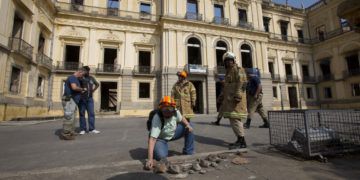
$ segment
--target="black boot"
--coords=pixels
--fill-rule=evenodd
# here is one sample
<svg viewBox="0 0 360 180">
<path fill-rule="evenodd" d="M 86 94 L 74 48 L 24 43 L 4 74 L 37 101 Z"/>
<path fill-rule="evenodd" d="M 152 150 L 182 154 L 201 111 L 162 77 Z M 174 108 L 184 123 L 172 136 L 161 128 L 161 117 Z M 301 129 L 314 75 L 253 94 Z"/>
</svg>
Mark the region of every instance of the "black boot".
<svg viewBox="0 0 360 180">
<path fill-rule="evenodd" d="M 246 148 L 247 147 L 246 142 L 244 136 L 240 137 L 238 137 L 238 141 L 234 144 L 229 146 L 230 151 L 231 150 L 233 149 L 237 149 Z"/>
<path fill-rule="evenodd" d="M 243 125 L 245 129 L 249 129 L 250 128 L 251 120 L 249 117 L 246 122 L 247 123 L 243 123 L 245 124 Z"/>
<path fill-rule="evenodd" d="M 241 137 L 239 135 L 237 138 L 237 141 L 233 143 L 229 143 L 229 146 L 234 146 L 236 144 L 240 143 L 240 141 Z"/>
<path fill-rule="evenodd" d="M 269 128 L 269 123 L 267 119 L 264 119 L 264 124 L 258 127 L 261 128 Z"/>
<path fill-rule="evenodd" d="M 217 121 L 213 122 L 211 122 L 211 124 L 219 126 L 220 124 L 220 122 L 221 118 L 217 118 Z"/>
</svg>

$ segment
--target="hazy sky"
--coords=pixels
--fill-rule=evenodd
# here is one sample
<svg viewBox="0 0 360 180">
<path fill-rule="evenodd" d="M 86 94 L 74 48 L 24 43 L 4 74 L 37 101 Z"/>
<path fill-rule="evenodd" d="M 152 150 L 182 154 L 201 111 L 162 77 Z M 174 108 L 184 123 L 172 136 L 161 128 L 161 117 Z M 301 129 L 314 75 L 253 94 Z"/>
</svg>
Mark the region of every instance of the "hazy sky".
<svg viewBox="0 0 360 180">
<path fill-rule="evenodd" d="M 305 8 L 306 8 L 315 3 L 316 2 L 320 1 L 318 0 L 288 0 L 288 4 L 291 6 L 301 8 L 301 3 L 303 2 Z M 274 2 L 282 4 L 285 4 L 286 0 L 271 0 Z"/>
</svg>

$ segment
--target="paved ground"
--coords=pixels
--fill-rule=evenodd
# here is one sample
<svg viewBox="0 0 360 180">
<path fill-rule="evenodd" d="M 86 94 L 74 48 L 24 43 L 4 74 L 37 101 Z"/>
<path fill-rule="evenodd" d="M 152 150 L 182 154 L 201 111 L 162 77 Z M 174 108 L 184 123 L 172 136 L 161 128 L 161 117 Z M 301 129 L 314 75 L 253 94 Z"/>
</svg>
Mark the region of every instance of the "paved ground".
<svg viewBox="0 0 360 180">
<path fill-rule="evenodd" d="M 142 170 L 141 162 L 133 160 L 141 160 L 146 158 L 147 134 L 145 118 L 123 118 L 119 119 L 109 118 L 97 119 L 96 126 L 102 133 L 97 135 L 87 134 L 79 137 L 74 141 L 59 141 L 58 136 L 61 126 L 61 121 L 56 121 L 41 123 L 21 123 L 15 126 L 10 126 L 8 122 L 0 124 L 0 179 L 131 179 L 168 179 L 172 177 L 153 174 Z M 204 175 L 190 175 L 187 179 L 307 179 L 360 179 L 360 155 L 349 155 L 342 157 L 329 158 L 329 163 L 321 163 L 317 161 L 304 161 L 279 152 L 269 146 L 268 129 L 260 129 L 255 127 L 262 123 L 256 120 L 253 127 L 247 131 L 246 139 L 250 150 L 245 156 L 249 159 L 250 163 L 246 165 L 238 166 L 224 164 L 224 170 L 212 169 Z M 236 140 L 227 120 L 222 120 L 222 126 L 213 126 L 208 124 L 216 117 L 203 115 L 194 119 L 196 138 L 196 152 L 200 153 L 227 150 L 227 143 Z M 170 143 L 171 154 L 175 155 L 182 151 L 183 140 Z"/>
</svg>

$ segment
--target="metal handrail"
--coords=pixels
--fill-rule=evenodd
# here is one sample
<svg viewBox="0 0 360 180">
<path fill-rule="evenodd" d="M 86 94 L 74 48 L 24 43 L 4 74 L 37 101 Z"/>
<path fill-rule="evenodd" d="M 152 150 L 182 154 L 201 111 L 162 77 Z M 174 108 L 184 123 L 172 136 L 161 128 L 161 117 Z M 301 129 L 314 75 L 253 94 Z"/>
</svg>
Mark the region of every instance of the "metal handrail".
<svg viewBox="0 0 360 180">
<path fill-rule="evenodd" d="M 203 19 L 203 18 L 202 14 L 195 13 L 191 12 L 186 12 L 185 17 L 185 19 L 193 20 L 202 21 Z"/>
<path fill-rule="evenodd" d="M 319 81 L 325 81 L 334 80 L 334 75 L 332 74 L 327 74 L 323 75 L 319 75 L 318 78 Z"/>
<path fill-rule="evenodd" d="M 294 75 L 286 75 L 286 81 L 289 82 L 298 82 L 299 80 L 298 76 Z"/>
<path fill-rule="evenodd" d="M 43 53 L 41 53 L 41 52 L 37 54 L 37 63 L 40 65 L 42 65 L 50 69 L 52 69 L 53 65 L 52 63 L 53 61 L 52 59 Z"/>
<path fill-rule="evenodd" d="M 93 6 L 88 6 L 84 5 L 74 4 L 62 2 L 56 2 L 56 9 L 59 11 L 63 11 L 75 13 L 81 13 L 95 15 L 105 16 L 112 17 L 116 17 L 128 20 L 130 19 L 141 20 L 145 20 L 152 21 L 154 22 L 159 20 L 159 16 L 157 15 L 145 13 L 129 11 L 120 10 L 115 8 L 105 8 Z"/>
<path fill-rule="evenodd" d="M 83 63 L 78 62 L 64 61 L 58 61 L 56 67 L 57 70 L 68 70 L 75 71 L 79 69 L 81 66 L 82 68 Z"/>
<path fill-rule="evenodd" d="M 220 17 L 214 17 L 212 22 L 216 24 L 227 25 L 229 25 L 229 19 L 228 18 Z"/>
<path fill-rule="evenodd" d="M 280 75 L 278 74 L 271 74 L 272 81 L 280 81 Z"/>
<path fill-rule="evenodd" d="M 238 26 L 244 28 L 253 30 L 251 29 L 254 29 L 253 24 L 249 22 L 245 21 L 239 21 L 238 24 Z"/>
<path fill-rule="evenodd" d="M 155 67 L 153 66 L 135 66 L 133 72 L 135 74 L 154 74 L 155 72 Z"/>
<path fill-rule="evenodd" d="M 30 59 L 32 59 L 33 47 L 28 43 L 22 39 L 20 38 L 14 37 L 10 37 L 9 40 L 9 48 L 12 50 L 20 53 L 26 57 Z"/>
<path fill-rule="evenodd" d="M 100 72 L 116 73 L 120 73 L 121 71 L 121 65 L 115 64 L 107 64 L 99 63 L 98 66 L 97 70 L 95 71 Z"/>
</svg>

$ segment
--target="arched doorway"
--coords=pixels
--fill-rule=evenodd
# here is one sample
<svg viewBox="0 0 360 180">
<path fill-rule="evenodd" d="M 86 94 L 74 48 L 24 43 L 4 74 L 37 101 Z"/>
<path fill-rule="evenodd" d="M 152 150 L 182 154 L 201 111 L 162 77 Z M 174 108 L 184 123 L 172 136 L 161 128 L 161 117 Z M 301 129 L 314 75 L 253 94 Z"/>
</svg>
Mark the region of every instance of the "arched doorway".
<svg viewBox="0 0 360 180">
<path fill-rule="evenodd" d="M 253 68 L 252 58 L 252 54 L 251 47 L 249 45 L 245 44 L 244 43 L 241 47 L 241 51 L 242 65 L 243 68 Z"/>
<path fill-rule="evenodd" d="M 196 38 L 193 37 L 189 39 L 187 43 L 188 57 L 188 64 L 195 64 L 200 65 L 202 64 L 201 57 L 201 45 L 200 41 Z"/>
</svg>

